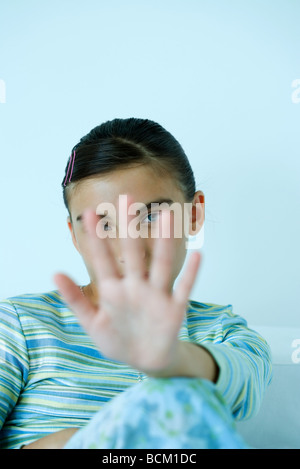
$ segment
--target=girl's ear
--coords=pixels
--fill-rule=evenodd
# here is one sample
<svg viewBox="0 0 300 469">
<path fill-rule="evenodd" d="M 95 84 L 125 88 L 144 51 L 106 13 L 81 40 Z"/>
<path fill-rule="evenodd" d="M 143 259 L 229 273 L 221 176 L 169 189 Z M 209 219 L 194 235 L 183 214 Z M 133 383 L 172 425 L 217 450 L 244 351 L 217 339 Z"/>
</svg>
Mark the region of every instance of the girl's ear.
<svg viewBox="0 0 300 469">
<path fill-rule="evenodd" d="M 201 191 L 197 191 L 194 196 L 193 202 L 192 203 L 192 207 L 191 211 L 190 216 L 189 235 L 193 236 L 197 234 L 201 229 L 204 223 L 205 217 L 205 197 L 203 192 Z"/>
<path fill-rule="evenodd" d="M 80 253 L 80 252 L 77 241 L 74 231 L 74 229 L 72 221 L 70 216 L 67 217 L 67 222 L 69 230 L 70 230 L 73 243 L 77 251 Z"/>
</svg>

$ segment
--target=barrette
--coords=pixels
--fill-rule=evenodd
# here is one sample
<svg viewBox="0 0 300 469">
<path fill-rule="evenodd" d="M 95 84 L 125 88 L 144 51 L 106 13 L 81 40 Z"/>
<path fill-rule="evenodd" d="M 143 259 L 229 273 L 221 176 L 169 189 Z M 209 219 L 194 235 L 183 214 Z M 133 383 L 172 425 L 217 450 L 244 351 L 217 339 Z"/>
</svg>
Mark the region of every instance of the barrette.
<svg viewBox="0 0 300 469">
<path fill-rule="evenodd" d="M 73 155 L 71 154 L 69 161 L 69 163 L 66 176 L 64 183 L 64 186 L 66 186 L 69 173 L 70 167 L 71 167 L 70 175 L 69 177 L 69 181 L 67 182 L 71 182 L 71 179 L 73 171 L 75 159 L 76 153 L 74 149 L 73 154 Z M 72 163 L 72 168 L 71 166 Z"/>
</svg>

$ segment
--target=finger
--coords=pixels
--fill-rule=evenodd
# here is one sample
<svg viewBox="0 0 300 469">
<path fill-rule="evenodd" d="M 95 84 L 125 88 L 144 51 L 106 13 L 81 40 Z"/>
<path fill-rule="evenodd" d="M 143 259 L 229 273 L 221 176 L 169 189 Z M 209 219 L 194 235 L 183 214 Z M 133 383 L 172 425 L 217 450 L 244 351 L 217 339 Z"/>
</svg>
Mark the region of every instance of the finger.
<svg viewBox="0 0 300 469">
<path fill-rule="evenodd" d="M 170 285 L 173 260 L 174 256 L 174 213 L 171 211 L 163 210 L 159 219 L 160 229 L 160 235 L 155 241 L 150 273 L 150 283 L 155 287 L 165 290 L 169 289 Z"/>
<path fill-rule="evenodd" d="M 193 252 L 190 256 L 187 264 L 183 274 L 174 292 L 173 296 L 175 300 L 183 305 L 187 303 L 197 275 L 201 261 L 202 255 L 198 252 Z"/>
<path fill-rule="evenodd" d="M 133 198 L 127 195 L 127 203 L 125 199 L 120 200 L 120 212 L 119 216 L 120 224 L 120 229 L 126 237 L 120 237 L 120 241 L 122 256 L 124 263 L 124 274 L 127 276 L 136 276 L 142 278 L 146 275 L 146 271 L 143 240 L 139 235 L 135 222 L 137 219 L 135 214 L 130 215 L 128 209 L 133 202 Z"/>
<path fill-rule="evenodd" d="M 109 239 L 97 236 L 97 224 L 99 221 L 96 213 L 92 210 L 86 210 L 83 215 L 83 223 L 88 233 L 89 237 L 87 244 L 87 259 L 92 266 L 97 279 L 100 282 L 109 277 L 120 277 L 120 273 L 114 256 L 109 244 Z"/>
<path fill-rule="evenodd" d="M 54 275 L 53 279 L 63 297 L 72 310 L 78 317 L 84 328 L 92 321 L 96 314 L 97 309 L 82 293 L 79 287 L 75 284 L 71 278 L 66 275 L 61 273 L 58 273 Z"/>
</svg>

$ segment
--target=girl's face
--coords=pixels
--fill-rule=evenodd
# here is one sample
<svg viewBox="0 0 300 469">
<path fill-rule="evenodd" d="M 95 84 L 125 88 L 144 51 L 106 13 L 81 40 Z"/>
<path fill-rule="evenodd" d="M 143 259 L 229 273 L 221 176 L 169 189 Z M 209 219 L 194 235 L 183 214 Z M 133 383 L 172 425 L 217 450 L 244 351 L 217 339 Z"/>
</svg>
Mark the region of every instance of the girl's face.
<svg viewBox="0 0 300 469">
<path fill-rule="evenodd" d="M 154 171 L 152 167 L 147 165 L 140 166 L 117 170 L 109 174 L 83 181 L 77 184 L 75 190 L 70 189 L 69 206 L 71 220 L 68 216 L 68 225 L 71 232 L 74 245 L 82 257 L 88 271 L 91 281 L 95 285 L 96 281 L 92 266 L 87 262 L 88 244 L 88 235 L 84 229 L 81 217 L 84 211 L 88 208 L 96 210 L 100 218 L 99 204 L 108 203 L 114 207 L 116 216 L 113 218 L 113 212 L 103 213 L 101 214 L 110 216 L 112 221 L 107 223 L 107 216 L 103 224 L 99 221 L 101 230 L 115 230 L 116 236 L 109 239 L 116 260 L 122 276 L 124 263 L 118 237 L 119 231 L 119 195 L 131 196 L 135 202 L 142 203 L 146 206 L 152 203 L 166 201 L 170 206 L 173 202 L 177 202 L 177 208 L 181 205 L 182 217 L 178 216 L 178 212 L 174 212 L 174 232 L 181 232 L 182 236 L 174 239 L 174 254 L 170 290 L 183 265 L 186 255 L 186 244 L 189 234 L 184 226 L 184 222 L 189 222 L 194 234 L 201 229 L 204 221 L 204 204 L 200 205 L 203 209 L 195 211 L 195 206 L 184 209 L 185 200 L 182 191 L 177 187 L 172 178 Z M 149 236 L 143 238 L 145 266 L 148 273 L 150 268 L 152 252 L 155 240 L 150 234 L 155 232 L 155 223 L 158 227 L 158 209 L 152 209 L 150 205 L 148 209 L 139 219 L 143 227 L 143 233 L 148 229 Z M 199 198 L 203 193 L 199 191 L 195 194 L 193 204 L 200 203 Z M 176 231 L 177 226 L 182 231 Z"/>
</svg>

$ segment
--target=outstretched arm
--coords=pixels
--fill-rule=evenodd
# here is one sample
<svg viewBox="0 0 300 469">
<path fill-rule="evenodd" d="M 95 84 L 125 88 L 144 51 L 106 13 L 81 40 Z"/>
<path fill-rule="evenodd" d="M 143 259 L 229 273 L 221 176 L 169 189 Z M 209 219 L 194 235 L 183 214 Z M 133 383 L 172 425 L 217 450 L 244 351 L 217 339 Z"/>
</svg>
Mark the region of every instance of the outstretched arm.
<svg viewBox="0 0 300 469">
<path fill-rule="evenodd" d="M 165 233 L 171 228 L 169 238 L 156 238 L 150 272 L 146 275 L 145 266 L 142 254 L 142 238 L 133 239 L 129 236 L 120 240 L 125 267 L 124 277 L 120 275 L 116 261 L 107 238 L 99 238 L 96 233 L 97 217 L 93 211 L 86 211 L 84 218 L 84 223 L 89 235 L 89 261 L 95 272 L 100 301 L 97 307 L 90 300 L 82 295 L 77 285 L 65 274 L 57 274 L 54 278 L 55 282 L 66 301 L 78 317 L 83 326 L 104 355 L 112 359 L 121 361 L 151 376 L 169 377 L 174 376 L 190 376 L 201 377 L 215 381 L 218 373 L 216 362 L 207 350 L 195 344 L 178 341 L 178 334 L 183 321 L 190 293 L 196 278 L 201 258 L 199 252 L 194 252 L 190 257 L 183 275 L 174 291 L 170 288 L 172 264 L 174 256 L 174 249 L 172 225 L 172 212 L 161 211 L 161 232 Z M 128 216 L 128 226 L 133 217 Z M 128 204 L 132 202 L 128 196 Z"/>
</svg>

